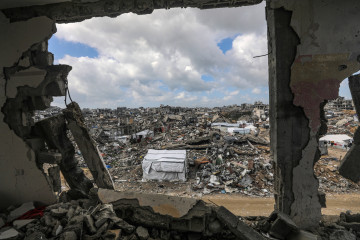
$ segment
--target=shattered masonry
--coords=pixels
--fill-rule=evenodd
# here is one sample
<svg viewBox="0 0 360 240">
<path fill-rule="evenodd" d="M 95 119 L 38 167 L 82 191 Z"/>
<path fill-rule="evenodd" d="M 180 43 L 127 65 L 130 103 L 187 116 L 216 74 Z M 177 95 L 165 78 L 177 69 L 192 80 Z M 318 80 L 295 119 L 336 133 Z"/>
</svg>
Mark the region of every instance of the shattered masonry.
<svg viewBox="0 0 360 240">
<path fill-rule="evenodd" d="M 319 160 L 318 139 L 323 132 L 322 123 L 323 102 L 338 98 L 338 89 L 341 81 L 359 70 L 360 45 L 358 40 L 360 3 L 355 0 L 339 2 L 334 1 L 324 5 L 322 1 L 271 0 L 267 2 L 266 8 L 268 27 L 271 143 L 274 158 L 276 208 L 280 213 L 275 215 L 271 230 L 281 229 L 281 225 L 287 225 L 290 229 L 284 236 L 297 226 L 302 229 L 317 227 L 320 221 L 322 196 L 318 191 L 318 181 L 314 174 L 314 165 Z M 73 191 L 73 196 L 82 197 L 89 195 L 92 184 L 76 164 L 73 146 L 66 136 L 65 121 L 64 116 L 48 119 L 48 126 L 35 125 L 32 121 L 33 111 L 48 108 L 53 96 L 64 96 L 70 66 L 62 65 L 53 65 L 53 55 L 47 51 L 47 41 L 55 32 L 55 22 L 75 22 L 97 16 L 107 16 L 114 17 L 127 12 L 133 12 L 139 14 L 149 14 L 155 9 L 175 7 L 197 7 L 203 9 L 210 8 L 243 6 L 260 3 L 260 0 L 227 1 L 101 1 L 71 1 L 45 5 L 22 7 L 4 9 L 0 13 L 0 27 L 3 33 L 1 37 L 0 78 L 1 91 L 0 95 L 1 109 L 0 118 L 1 140 L 0 183 L 0 192 L 5 194 L 1 199 L 0 208 L 4 208 L 12 204 L 18 205 L 27 202 L 36 201 L 49 205 L 57 200 L 54 192 L 59 189 L 59 169 L 63 172 Z M 92 148 L 96 161 L 93 171 L 97 185 L 112 188 L 112 181 L 96 149 Z M 231 232 L 239 237 L 247 232 L 249 228 L 234 232 L 243 225 L 234 219 L 228 224 Z M 357 225 L 347 219 L 349 214 L 341 221 L 344 228 L 354 229 Z M 332 239 L 343 239 L 347 232 L 335 232 Z M 346 163 L 352 159 L 351 152 L 356 151 L 358 145 L 355 144 L 346 159 Z M 353 173 L 348 176 L 344 170 L 343 174 L 352 179 L 356 180 L 358 176 Z M 52 164 L 47 172 L 43 167 L 43 162 Z M 78 122 L 73 127 L 73 132 L 77 132 L 81 127 Z M 67 231 L 66 235 L 75 235 L 76 231 Z M 139 229 L 137 235 L 147 232 L 143 229 Z M 52 214 L 64 214 L 59 210 Z M 355 239 L 351 234 L 346 238 Z M 47 127 L 54 131 L 47 131 Z M 356 143 L 358 139 L 355 133 Z"/>
</svg>

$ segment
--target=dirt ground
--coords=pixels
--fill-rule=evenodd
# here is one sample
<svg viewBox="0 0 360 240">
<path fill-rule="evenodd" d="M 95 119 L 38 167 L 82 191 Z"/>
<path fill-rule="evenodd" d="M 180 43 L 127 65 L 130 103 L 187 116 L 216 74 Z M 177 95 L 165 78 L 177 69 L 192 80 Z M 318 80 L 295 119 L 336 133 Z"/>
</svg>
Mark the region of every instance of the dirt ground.
<svg viewBox="0 0 360 240">
<path fill-rule="evenodd" d="M 242 216 L 269 216 L 274 208 L 274 198 L 262 198 L 246 197 L 238 195 L 207 195 L 202 198 L 203 201 L 214 203 L 217 205 L 225 207 L 235 214 Z M 360 193 L 357 194 L 326 194 L 326 200 L 327 208 L 322 208 L 322 214 L 327 215 L 338 215 L 342 212 L 346 212 L 348 209 L 354 213 L 360 213 Z"/>
<path fill-rule="evenodd" d="M 347 150 L 342 149 L 333 147 L 328 147 L 328 155 L 321 156 L 323 157 L 321 158 L 328 157 L 334 157 L 340 159 L 338 160 L 342 160 L 344 157 L 347 151 Z"/>
</svg>

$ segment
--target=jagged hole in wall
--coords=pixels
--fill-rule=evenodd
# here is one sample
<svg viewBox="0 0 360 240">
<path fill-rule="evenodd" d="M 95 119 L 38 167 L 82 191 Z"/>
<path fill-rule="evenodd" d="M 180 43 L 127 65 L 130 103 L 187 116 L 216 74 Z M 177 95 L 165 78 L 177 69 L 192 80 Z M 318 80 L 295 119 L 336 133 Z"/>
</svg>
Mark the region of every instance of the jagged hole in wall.
<svg viewBox="0 0 360 240">
<path fill-rule="evenodd" d="M 226 29 L 206 20 L 213 15 L 202 14 L 196 10 L 188 15 L 183 15 L 180 10 L 176 10 L 169 19 L 165 11 L 153 12 L 155 26 L 143 25 L 137 22 L 138 28 L 134 34 L 126 25 L 126 21 L 147 17 L 127 14 L 122 18 L 125 24 L 121 25 L 120 17 L 116 19 L 103 18 L 111 32 L 96 33 L 97 25 L 105 24 L 94 19 L 91 26 L 95 26 L 93 33 L 89 35 L 92 40 L 81 38 L 82 28 L 89 28 L 86 20 L 81 28 L 76 28 L 76 24 L 66 24 L 70 29 L 57 24 L 58 32 L 49 42 L 49 50 L 55 54 L 55 63 L 72 65 L 73 69 L 68 76 L 69 87 L 73 100 L 79 102 L 90 134 L 96 142 L 100 153 L 114 180 L 116 189 L 122 190 L 172 194 L 195 197 L 208 196 L 216 194 L 239 194 L 249 196 L 273 196 L 273 172 L 270 152 L 268 94 L 267 83 L 267 50 L 266 27 L 264 12 L 262 7 L 260 16 L 263 26 L 254 26 L 255 30 L 244 29 L 242 26 Z M 144 159 L 162 156 L 159 152 L 148 156 L 148 149 L 165 150 L 186 150 L 186 163 L 183 167 L 174 161 L 164 164 L 152 164 L 150 171 L 158 171 L 157 177 L 164 181 L 144 181 L 143 164 Z M 57 106 L 64 107 L 64 97 L 54 98 L 54 107 L 37 113 L 37 120 L 62 112 Z M 69 131 L 69 137 L 75 146 L 75 156 L 88 177 L 93 179 L 80 151 Z M 180 20 L 188 17 L 197 18 L 192 29 L 177 29 Z M 236 9 L 218 9 L 219 14 L 229 13 L 229 20 L 239 15 Z M 155 32 L 146 38 L 136 33 L 147 29 Z M 120 29 L 129 37 L 111 30 L 114 26 Z M 181 179 L 184 172 L 187 181 L 167 181 Z M 179 41 L 173 41 L 181 34 L 187 35 Z M 205 33 L 202 37 L 194 33 L 201 30 Z M 172 158 L 180 161 L 181 155 Z M 64 182 L 63 191 L 67 188 Z M 166 18 L 169 23 L 162 22 Z"/>
<path fill-rule="evenodd" d="M 322 128 L 319 141 L 319 148 L 321 155 L 320 160 L 316 162 L 314 167 L 315 173 L 319 181 L 319 191 L 326 193 L 353 193 L 359 191 L 359 185 L 343 177 L 339 173 L 339 168 L 343 159 L 353 144 L 353 138 L 359 122 L 354 106 L 348 83 L 348 79 L 346 77 L 341 84 L 339 90 L 339 97 L 336 99 L 327 101 L 324 107 L 322 115 Z"/>
</svg>

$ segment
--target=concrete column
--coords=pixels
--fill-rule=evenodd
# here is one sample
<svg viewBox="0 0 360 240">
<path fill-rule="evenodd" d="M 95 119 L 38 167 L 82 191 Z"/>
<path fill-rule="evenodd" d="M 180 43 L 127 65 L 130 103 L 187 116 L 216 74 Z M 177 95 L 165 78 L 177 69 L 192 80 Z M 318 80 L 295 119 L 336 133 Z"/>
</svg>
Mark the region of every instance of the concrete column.
<svg viewBox="0 0 360 240">
<path fill-rule="evenodd" d="M 323 199 L 318 192 L 318 182 L 314 173 L 314 164 L 319 159 L 318 140 L 320 134 L 324 134 L 324 121 L 322 108 L 327 100 L 336 99 L 341 81 L 360 69 L 360 65 L 357 60 L 360 53 L 359 43 L 357 31 L 360 31 L 358 24 L 360 16 L 353 11 L 360 8 L 360 2 L 353 0 L 340 3 L 333 1 L 325 5 L 319 0 L 274 0 L 267 2 L 267 14 L 269 42 L 269 66 L 272 150 L 274 154 L 275 170 L 276 209 L 289 215 L 300 228 L 309 228 L 317 226 L 321 217 L 321 207 L 320 203 Z"/>
<path fill-rule="evenodd" d="M 299 44 L 299 38 L 290 25 L 292 13 L 282 8 L 271 9 L 268 5 L 266 11 L 267 15 L 268 31 L 269 65 L 269 81 L 270 103 L 271 147 L 274 159 L 275 181 L 274 185 L 275 191 L 275 209 L 291 216 L 295 221 L 298 225 L 307 227 L 308 223 L 313 224 L 306 215 L 313 216 L 307 209 L 301 208 L 291 208 L 295 201 L 294 186 L 302 186 L 303 178 L 295 178 L 294 170 L 298 165 L 303 156 L 303 150 L 308 144 L 310 137 L 309 121 L 306 116 L 302 108 L 295 106 L 293 102 L 294 96 L 290 87 L 291 73 L 291 68 L 296 56 L 297 45 Z M 310 188 L 301 188 L 303 195 L 314 195 L 308 192 L 314 190 Z M 315 215 L 320 215 L 320 204 L 310 211 L 315 211 Z M 316 152 L 308 153 L 307 158 L 313 160 Z M 313 175 L 313 168 L 309 168 L 308 172 Z M 296 216 L 302 216 L 298 219 Z"/>
</svg>

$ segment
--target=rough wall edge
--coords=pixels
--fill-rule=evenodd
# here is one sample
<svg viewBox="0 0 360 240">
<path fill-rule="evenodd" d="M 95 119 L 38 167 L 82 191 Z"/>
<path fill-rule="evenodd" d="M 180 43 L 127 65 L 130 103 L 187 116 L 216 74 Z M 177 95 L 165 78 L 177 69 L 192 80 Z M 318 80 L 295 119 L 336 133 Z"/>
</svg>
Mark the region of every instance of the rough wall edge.
<svg viewBox="0 0 360 240">
<path fill-rule="evenodd" d="M 122 14 L 131 12 L 137 14 L 150 14 L 156 9 L 184 8 L 189 7 L 203 9 L 237 7 L 255 5 L 260 3 L 264 0 L 243 0 L 229 1 L 225 0 L 217 1 L 213 1 L 209 0 L 205 1 L 187 1 L 177 0 L 173 1 L 165 0 L 167 1 L 151 0 L 119 0 L 114 1 L 104 0 L 100 0 L 102 1 L 85 3 L 67 2 L 44 5 L 6 9 L 2 9 L 3 12 L 12 22 L 17 21 L 23 21 L 36 16 L 46 16 L 54 20 L 58 23 L 63 23 L 78 22 L 95 17 L 102 17 L 106 16 L 111 17 L 116 17 Z"/>
</svg>

